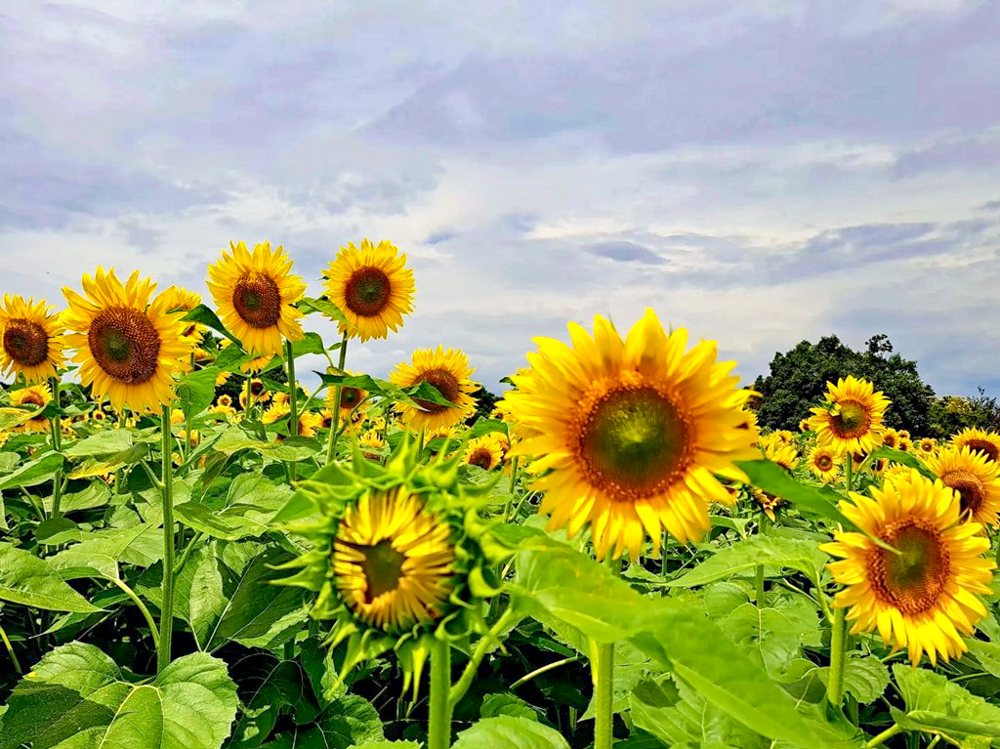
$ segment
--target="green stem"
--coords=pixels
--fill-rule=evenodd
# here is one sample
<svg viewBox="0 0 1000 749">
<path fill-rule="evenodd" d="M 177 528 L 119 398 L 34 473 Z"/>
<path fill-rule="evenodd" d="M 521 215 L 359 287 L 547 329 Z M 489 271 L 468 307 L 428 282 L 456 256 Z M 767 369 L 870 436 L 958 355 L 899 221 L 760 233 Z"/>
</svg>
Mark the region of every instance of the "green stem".
<svg viewBox="0 0 1000 749">
<path fill-rule="evenodd" d="M 845 609 L 841 607 L 834 610 L 832 626 L 830 672 L 828 690 L 828 700 L 833 705 L 839 707 L 843 702 L 846 638 Z"/>
<path fill-rule="evenodd" d="M 849 452 L 846 454 L 845 469 L 845 487 L 848 492 L 853 489 L 853 454 Z"/>
<path fill-rule="evenodd" d="M 55 474 L 53 481 L 53 491 L 52 518 L 60 518 L 60 508 L 62 495 L 63 481 L 62 467 L 60 465 Z M 49 419 L 50 424 L 52 447 L 56 453 L 61 453 L 61 422 L 58 416 Z M 52 376 L 51 381 L 52 399 L 58 410 L 60 407 L 60 382 L 58 376 Z"/>
<path fill-rule="evenodd" d="M 865 744 L 866 749 L 871 749 L 880 745 L 887 740 L 900 733 L 904 730 L 897 724 L 893 724 L 892 726 L 879 734 Z"/>
<path fill-rule="evenodd" d="M 509 513 L 511 509 L 514 498 L 514 493 L 516 486 L 519 459 L 516 455 L 512 460 L 511 475 L 508 492 L 508 497 L 506 501 L 503 517 L 503 522 L 507 523 L 510 517 Z"/>
<path fill-rule="evenodd" d="M 289 432 L 291 437 L 297 437 L 299 434 L 299 422 L 297 406 L 297 387 L 295 379 L 295 370 L 293 348 L 292 343 L 289 339 L 285 339 L 285 350 L 287 362 L 287 370 L 290 416 Z M 297 467 L 295 461 L 288 465 L 290 480 L 295 482 Z"/>
<path fill-rule="evenodd" d="M 756 601 L 758 608 L 762 608 L 764 601 L 764 565 L 756 565 L 755 576 Z"/>
<path fill-rule="evenodd" d="M 449 749 L 451 742 L 452 707 L 449 696 L 451 690 L 450 643 L 441 639 L 434 639 L 430 656 L 431 678 L 427 749 Z"/>
<path fill-rule="evenodd" d="M 186 547 L 181 556 L 174 569 L 174 576 L 179 575 L 184 566 L 193 552 L 197 542 L 203 538 L 204 534 L 203 532 L 196 533 Z"/>
<path fill-rule="evenodd" d="M 10 641 L 5 631 L 1 625 L 0 628 L 0 636 L 7 650 L 14 665 L 16 672 L 20 674 L 22 671 L 21 666 Z"/>
<path fill-rule="evenodd" d="M 581 656 L 578 655 L 565 658 L 545 665 L 527 674 L 516 681 L 509 687 L 511 691 L 538 676 L 565 665 L 579 661 Z"/>
<path fill-rule="evenodd" d="M 516 624 L 521 617 L 514 613 L 512 608 L 508 608 L 496 623 L 491 628 L 489 634 L 480 639 L 473 654 L 465 668 L 460 678 L 450 690 L 449 702 L 453 708 L 465 695 L 474 680 L 477 671 L 490 646 L 495 643 L 498 637 Z"/>
<path fill-rule="evenodd" d="M 595 730 L 594 749 L 611 749 L 614 743 L 613 730 L 614 713 L 613 709 L 614 677 L 614 659 L 615 643 L 594 643 L 594 660 L 591 665 L 595 690 Z M 612 573 L 616 576 L 621 575 L 621 559 L 613 560 L 609 559 L 607 563 Z"/>
<path fill-rule="evenodd" d="M 343 388 L 342 384 L 335 385 L 335 394 L 333 406 L 333 420 L 328 438 L 327 451 L 327 463 L 332 462 L 335 452 L 339 426 L 340 410 Z M 338 372 L 343 375 L 346 359 L 346 354 L 348 338 L 348 334 L 346 330 L 342 337 L 339 354 Z"/>
<path fill-rule="evenodd" d="M 153 617 L 148 608 L 135 592 L 123 581 L 117 578 L 107 578 L 113 583 L 133 601 L 146 620 L 153 638 L 154 646 L 158 648 L 160 640 L 157 630 L 157 626 Z"/>
<path fill-rule="evenodd" d="M 185 414 L 185 438 L 181 455 L 185 460 L 189 458 L 194 449 L 192 438 L 192 415 L 189 408 Z M 195 357 L 193 351 L 190 355 L 190 370 L 193 374 L 195 370 Z"/>
<path fill-rule="evenodd" d="M 160 633 L 158 649 L 157 672 L 161 673 L 171 662 L 171 653 L 173 622 L 174 592 L 174 558 L 175 554 L 172 485 L 172 461 L 170 417 L 170 407 L 166 404 L 162 408 L 161 424 L 162 440 L 162 470 L 161 489 L 163 512 L 164 546 L 163 555 L 163 597 L 160 620 Z"/>
</svg>

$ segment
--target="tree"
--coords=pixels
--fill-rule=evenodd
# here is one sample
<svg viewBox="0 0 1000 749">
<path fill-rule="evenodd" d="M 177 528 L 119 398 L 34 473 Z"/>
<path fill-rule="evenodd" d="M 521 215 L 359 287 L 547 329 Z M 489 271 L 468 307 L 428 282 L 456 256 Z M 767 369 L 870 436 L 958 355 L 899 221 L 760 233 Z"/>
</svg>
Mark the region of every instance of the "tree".
<svg viewBox="0 0 1000 749">
<path fill-rule="evenodd" d="M 934 399 L 931 409 L 929 436 L 937 438 L 946 438 L 966 428 L 974 428 L 990 430 L 1000 430 L 1000 405 L 995 397 L 988 397 L 983 389 L 979 387 L 977 397 L 947 396 Z"/>
<path fill-rule="evenodd" d="M 769 376 L 758 377 L 753 388 L 763 396 L 759 402 L 758 418 L 761 425 L 776 429 L 797 429 L 800 420 L 811 415 L 809 409 L 822 402 L 828 383 L 849 375 L 870 380 L 892 403 L 886 414 L 886 423 L 895 428 L 906 429 L 915 435 L 928 435 L 934 390 L 920 379 L 916 361 L 905 359 L 897 353 L 886 335 L 878 334 L 867 340 L 864 351 L 856 351 L 843 344 L 836 335 L 823 337 L 815 344 L 803 340 L 787 353 L 777 353 L 771 363 Z"/>
<path fill-rule="evenodd" d="M 471 394 L 476 402 L 476 408 L 475 413 L 468 418 L 465 423 L 471 425 L 481 418 L 488 418 L 501 396 L 496 395 L 484 387 L 480 387 L 480 389 Z"/>
</svg>

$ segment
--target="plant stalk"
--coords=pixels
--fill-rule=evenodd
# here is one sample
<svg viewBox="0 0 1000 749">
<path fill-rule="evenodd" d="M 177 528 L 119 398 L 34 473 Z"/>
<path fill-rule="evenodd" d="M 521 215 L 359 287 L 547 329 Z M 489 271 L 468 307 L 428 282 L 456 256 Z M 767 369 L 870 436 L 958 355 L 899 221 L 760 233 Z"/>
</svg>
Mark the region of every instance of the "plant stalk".
<svg viewBox="0 0 1000 749">
<path fill-rule="evenodd" d="M 511 476 L 508 491 L 508 497 L 505 506 L 503 517 L 503 522 L 506 524 L 510 519 L 510 512 L 514 498 L 514 493 L 516 486 L 516 482 L 518 474 L 519 457 L 515 456 L 512 461 L 511 470 Z"/>
<path fill-rule="evenodd" d="M 113 583 L 134 602 L 146 620 L 150 630 L 155 648 L 159 646 L 159 638 L 156 623 L 148 608 L 135 592 L 123 581 L 117 578 L 108 578 Z"/>
<path fill-rule="evenodd" d="M 828 699 L 831 704 L 838 707 L 842 705 L 844 688 L 844 674 L 846 658 L 846 636 L 845 609 L 842 607 L 834 609 L 832 627 L 830 673 L 828 689 Z"/>
<path fill-rule="evenodd" d="M 595 656 L 591 665 L 595 691 L 596 708 L 595 715 L 595 730 L 594 749 L 612 749 L 614 741 L 613 732 L 614 660 L 615 643 L 594 643 L 592 648 Z M 621 576 L 621 560 L 609 559 L 607 563 L 612 575 Z"/>
<path fill-rule="evenodd" d="M 451 744 L 452 706 L 449 697 L 451 689 L 451 672 L 450 643 L 441 639 L 435 639 L 430 656 L 431 678 L 427 749 L 449 749 Z"/>
<path fill-rule="evenodd" d="M 871 749 L 882 744 L 887 740 L 900 733 L 904 730 L 897 724 L 893 724 L 893 725 L 873 738 L 865 744 L 866 749 Z"/>
<path fill-rule="evenodd" d="M 292 343 L 289 339 L 285 339 L 285 351 L 287 363 L 287 372 L 289 399 L 290 415 L 289 431 L 291 437 L 297 437 L 299 434 L 299 422 L 297 404 L 297 387 L 295 379 L 295 370 L 293 348 Z M 295 481 L 296 479 L 297 467 L 295 462 L 291 462 L 288 467 L 290 480 Z"/>
<path fill-rule="evenodd" d="M 55 474 L 53 481 L 53 489 L 52 518 L 60 518 L 63 481 L 63 472 L 60 464 Z M 57 416 L 49 419 L 50 424 L 52 447 L 56 453 L 61 453 L 61 419 Z M 52 376 L 51 381 L 52 399 L 58 410 L 60 407 L 60 381 L 58 376 Z"/>
<path fill-rule="evenodd" d="M 170 407 L 163 404 L 161 417 L 162 447 L 162 467 L 161 490 L 163 513 L 164 545 L 163 554 L 163 599 L 161 608 L 159 644 L 157 650 L 157 672 L 161 673 L 171 662 L 175 574 L 174 576 L 175 559 L 172 484 L 172 439 L 170 423 Z"/>
<path fill-rule="evenodd" d="M 9 654 L 14 666 L 15 670 L 18 674 L 22 673 L 22 668 L 10 641 L 5 631 L 1 625 L 0 628 L 0 636 Z"/>
<path fill-rule="evenodd" d="M 335 453 L 340 414 L 340 410 L 343 388 L 342 384 L 335 385 L 335 392 L 333 408 L 333 420 L 328 438 L 326 462 L 328 464 L 332 462 Z M 346 354 L 348 338 L 348 333 L 345 329 L 341 342 L 339 354 L 338 371 L 343 374 L 346 360 Z"/>
</svg>

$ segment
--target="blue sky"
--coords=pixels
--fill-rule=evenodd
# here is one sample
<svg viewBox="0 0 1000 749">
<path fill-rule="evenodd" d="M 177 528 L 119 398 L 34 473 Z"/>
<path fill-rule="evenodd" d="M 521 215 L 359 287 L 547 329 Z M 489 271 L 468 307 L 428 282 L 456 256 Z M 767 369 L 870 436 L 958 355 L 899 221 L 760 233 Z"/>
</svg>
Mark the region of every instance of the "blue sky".
<svg viewBox="0 0 1000 749">
<path fill-rule="evenodd" d="M 204 271 L 231 239 L 284 245 L 317 296 L 321 271 L 347 241 L 390 239 L 407 253 L 417 278 L 416 310 L 399 334 L 350 349 L 348 367 L 383 376 L 415 348 L 445 344 L 464 348 L 487 388 L 522 364 L 535 335 L 567 338 L 565 323 L 610 315 L 623 331 L 651 305 L 665 324 L 687 327 L 692 339 L 713 338 L 745 379 L 765 371 L 774 352 L 831 332 L 855 346 L 884 331 L 940 394 L 1000 389 L 1000 3 L 953 0 L 688 0 L 327 3 L 321 0 L 172 2 L 108 0 L 46 4 L 15 0 L 0 9 L 0 291 L 42 296 L 62 306 L 61 288 L 102 264 L 126 275 L 135 269 L 206 294 Z M 333 325 L 313 320 L 312 327 L 333 341 Z"/>
</svg>

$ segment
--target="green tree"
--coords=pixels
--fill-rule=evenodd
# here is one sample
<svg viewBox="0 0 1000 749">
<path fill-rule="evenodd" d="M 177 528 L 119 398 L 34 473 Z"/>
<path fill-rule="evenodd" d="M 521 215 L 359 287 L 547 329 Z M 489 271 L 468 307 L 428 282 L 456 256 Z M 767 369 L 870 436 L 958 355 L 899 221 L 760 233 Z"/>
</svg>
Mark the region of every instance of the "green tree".
<svg viewBox="0 0 1000 749">
<path fill-rule="evenodd" d="M 987 396 L 983 388 L 978 388 L 978 395 L 973 397 L 953 396 L 945 396 L 935 399 L 931 408 L 929 435 L 940 439 L 949 437 L 965 428 L 974 428 L 990 430 L 1000 430 L 1000 405 L 995 397 Z"/>
</svg>

